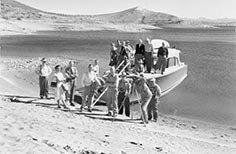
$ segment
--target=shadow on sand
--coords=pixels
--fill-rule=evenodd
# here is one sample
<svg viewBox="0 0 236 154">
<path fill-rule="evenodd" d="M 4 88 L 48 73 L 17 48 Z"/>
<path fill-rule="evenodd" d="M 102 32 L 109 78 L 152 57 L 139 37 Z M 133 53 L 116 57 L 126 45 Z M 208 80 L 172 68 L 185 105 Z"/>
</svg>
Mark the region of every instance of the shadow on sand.
<svg viewBox="0 0 236 154">
<path fill-rule="evenodd" d="M 86 117 L 93 119 L 97 119 L 107 121 L 117 122 L 136 123 L 136 124 L 140 122 L 140 119 L 131 119 L 128 117 L 122 115 L 118 115 L 118 116 L 114 118 L 110 116 L 106 116 L 108 115 L 101 109 L 93 108 L 93 112 L 89 112 L 85 111 L 81 112 L 80 110 L 81 109 L 77 107 L 59 108 L 58 109 L 57 104 L 55 101 L 53 97 L 52 97 L 48 99 L 41 99 L 37 97 L 27 96 L 8 95 L 0 95 L 3 96 L 5 98 L 7 98 L 10 102 L 15 103 L 32 104 L 38 106 L 54 109 L 62 111 L 71 113 L 77 115 L 83 115 Z M 100 105 L 95 105 L 98 106 L 102 106 Z"/>
</svg>

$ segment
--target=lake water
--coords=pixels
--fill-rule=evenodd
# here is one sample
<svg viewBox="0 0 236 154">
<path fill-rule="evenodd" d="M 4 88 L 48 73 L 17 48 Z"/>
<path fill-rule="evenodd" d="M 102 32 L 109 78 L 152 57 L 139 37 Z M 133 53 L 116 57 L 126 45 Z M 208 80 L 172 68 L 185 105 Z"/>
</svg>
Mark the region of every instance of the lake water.
<svg viewBox="0 0 236 154">
<path fill-rule="evenodd" d="M 161 103 L 159 107 L 162 113 L 203 120 L 213 122 L 230 125 L 236 125 L 236 42 L 234 29 L 163 29 L 141 33 L 127 33 L 112 31 L 72 32 L 41 32 L 36 35 L 29 35 L 5 36 L 1 38 L 1 56 L 6 57 L 67 57 L 87 60 L 96 58 L 100 59 L 101 66 L 103 71 L 108 68 L 110 43 L 114 42 L 118 39 L 123 40 L 130 40 L 131 44 L 135 45 L 138 39 L 155 38 L 168 40 L 172 46 L 174 46 L 182 51 L 181 58 L 188 66 L 188 76 L 177 88 L 161 99 Z M 87 66 L 78 66 L 82 68 Z"/>
</svg>

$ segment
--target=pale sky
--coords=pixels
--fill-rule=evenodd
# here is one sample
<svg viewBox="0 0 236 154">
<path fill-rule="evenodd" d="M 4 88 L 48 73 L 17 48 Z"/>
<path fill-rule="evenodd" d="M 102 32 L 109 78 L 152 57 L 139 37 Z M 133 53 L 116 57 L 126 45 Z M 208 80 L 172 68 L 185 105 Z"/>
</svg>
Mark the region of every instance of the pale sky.
<svg viewBox="0 0 236 154">
<path fill-rule="evenodd" d="M 45 11 L 57 13 L 72 14 L 89 14 L 87 15 L 101 14 L 122 11 L 126 9 L 138 6 L 154 11 L 159 12 L 175 15 L 179 17 L 195 18 L 204 17 L 213 19 L 220 18 L 236 18 L 236 0 L 15 0 L 17 1 L 35 8 Z"/>
</svg>

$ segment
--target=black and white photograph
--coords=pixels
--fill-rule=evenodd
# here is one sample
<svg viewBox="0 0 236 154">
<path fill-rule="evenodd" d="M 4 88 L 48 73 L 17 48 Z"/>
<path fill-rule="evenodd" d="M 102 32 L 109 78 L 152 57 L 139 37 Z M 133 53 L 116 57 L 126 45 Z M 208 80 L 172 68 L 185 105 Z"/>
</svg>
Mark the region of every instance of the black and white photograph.
<svg viewBox="0 0 236 154">
<path fill-rule="evenodd" d="M 230 0 L 131 0 L 1 0 L 0 35 L 0 154 L 236 154 L 236 0 Z"/>
</svg>

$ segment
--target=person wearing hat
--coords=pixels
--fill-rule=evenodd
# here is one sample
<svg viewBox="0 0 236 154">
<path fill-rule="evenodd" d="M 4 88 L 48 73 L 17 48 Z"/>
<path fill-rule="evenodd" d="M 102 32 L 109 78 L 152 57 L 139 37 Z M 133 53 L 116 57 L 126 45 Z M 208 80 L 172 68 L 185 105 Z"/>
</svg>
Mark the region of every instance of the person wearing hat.
<svg viewBox="0 0 236 154">
<path fill-rule="evenodd" d="M 127 79 L 126 76 L 125 72 L 123 72 L 121 76 L 121 79 L 119 80 L 118 89 L 119 93 L 118 94 L 118 110 L 119 108 L 118 114 L 123 114 L 123 109 L 125 106 L 125 114 L 128 118 L 130 115 L 130 102 L 129 95 L 131 91 L 131 85 Z"/>
<path fill-rule="evenodd" d="M 149 85 L 149 89 L 150 89 L 152 93 L 152 97 L 148 106 L 148 120 L 152 120 L 152 117 L 156 123 L 158 116 L 158 105 L 160 102 L 159 98 L 161 94 L 161 89 L 157 83 L 156 82 L 155 78 L 153 78 L 148 81 L 150 81 L 148 85 Z"/>
<path fill-rule="evenodd" d="M 118 87 L 118 76 L 115 72 L 115 67 L 110 67 L 110 71 L 108 75 L 105 77 L 104 78 L 105 81 L 108 88 L 107 93 L 108 98 L 106 99 L 108 99 L 107 104 L 108 110 L 108 114 L 106 115 L 111 116 L 113 112 L 113 115 L 114 117 L 117 116 L 118 109 L 117 106 Z"/>
<path fill-rule="evenodd" d="M 49 76 L 52 72 L 51 68 L 50 68 L 46 62 L 48 61 L 44 58 L 42 58 L 41 61 L 41 63 L 36 71 L 36 73 L 39 77 L 39 81 L 40 93 L 40 98 L 43 99 L 44 97 L 48 98 L 49 85 L 49 81 L 48 80 Z"/>
</svg>

